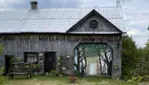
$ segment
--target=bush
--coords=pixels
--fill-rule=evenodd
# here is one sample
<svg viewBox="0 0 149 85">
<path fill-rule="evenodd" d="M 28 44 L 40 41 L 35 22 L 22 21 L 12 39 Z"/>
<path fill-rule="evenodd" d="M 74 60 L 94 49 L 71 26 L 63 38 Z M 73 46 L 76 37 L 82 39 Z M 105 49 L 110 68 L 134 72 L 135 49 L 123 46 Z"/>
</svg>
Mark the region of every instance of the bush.
<svg viewBox="0 0 149 85">
<path fill-rule="evenodd" d="M 36 72 L 40 72 L 41 67 L 40 64 L 35 64 L 35 70 Z"/>
<path fill-rule="evenodd" d="M 60 77 L 63 77 L 65 74 L 63 72 L 59 72 L 57 75 Z"/>
<path fill-rule="evenodd" d="M 135 70 L 134 76 L 142 76 L 149 75 L 149 52 L 148 54 L 149 50 L 144 50 L 143 48 L 141 55 L 142 53 L 142 58 L 138 64 L 137 62 L 137 66 Z"/>
<path fill-rule="evenodd" d="M 81 76 L 81 73 L 79 71 L 75 70 L 74 73 L 74 75 L 79 76 Z"/>
<path fill-rule="evenodd" d="M 123 69 L 123 73 L 122 78 L 125 80 L 131 79 L 133 75 L 134 69 L 127 68 L 129 69 L 125 69 L 125 72 Z"/>
<path fill-rule="evenodd" d="M 10 60 L 10 64 L 17 63 L 19 63 L 23 60 L 21 58 L 12 56 Z"/>
<path fill-rule="evenodd" d="M 4 81 L 4 79 L 1 75 L 0 77 L 0 85 L 3 85 Z"/>
<path fill-rule="evenodd" d="M 3 75 L 4 71 L 4 66 L 2 66 L 2 68 L 0 70 L 0 85 L 3 85 L 4 81 L 4 79 L 2 75 Z"/>
<path fill-rule="evenodd" d="M 145 75 L 146 76 L 142 76 L 132 77 L 132 79 L 128 80 L 129 83 L 140 82 L 148 82 L 149 80 L 149 76 Z"/>
<path fill-rule="evenodd" d="M 133 71 L 134 71 L 136 67 L 136 63 L 137 63 L 139 59 L 138 55 L 138 51 L 135 43 L 132 39 L 131 37 L 127 36 L 123 36 L 122 39 L 122 79 L 126 80 L 131 79 L 131 78 L 133 75 Z"/>
<path fill-rule="evenodd" d="M 51 70 L 50 74 L 51 72 L 51 76 L 56 76 L 56 70 Z"/>
<path fill-rule="evenodd" d="M 140 76 L 149 75 L 149 70 L 144 69 L 140 68 L 136 68 L 138 69 L 136 70 L 134 76 Z"/>
<path fill-rule="evenodd" d="M 72 74 L 69 78 L 70 82 L 72 83 L 76 83 L 76 79 L 78 79 L 73 75 Z"/>
<path fill-rule="evenodd" d="M 4 73 L 4 66 L 2 66 L 0 70 L 0 75 L 3 75 Z"/>
</svg>

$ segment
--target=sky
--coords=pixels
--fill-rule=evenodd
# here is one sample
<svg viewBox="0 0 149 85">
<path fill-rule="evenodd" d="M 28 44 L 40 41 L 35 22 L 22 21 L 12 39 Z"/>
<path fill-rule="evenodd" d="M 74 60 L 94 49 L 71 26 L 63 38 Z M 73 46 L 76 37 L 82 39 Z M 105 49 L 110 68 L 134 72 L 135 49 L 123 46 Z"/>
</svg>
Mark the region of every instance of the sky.
<svg viewBox="0 0 149 85">
<path fill-rule="evenodd" d="M 136 43 L 138 47 L 145 47 L 145 44 L 149 38 L 149 31 L 147 31 L 147 27 L 149 26 L 149 0 L 120 0 L 124 18 L 126 30 L 128 35 L 131 36 Z M 118 0 L 37 0 L 39 4 L 38 7 L 41 8 L 68 8 L 85 7 L 103 7 L 116 6 L 116 1 Z M 30 3 L 28 3 L 32 0 L 0 0 L 0 9 L 29 9 L 30 7 Z"/>
</svg>

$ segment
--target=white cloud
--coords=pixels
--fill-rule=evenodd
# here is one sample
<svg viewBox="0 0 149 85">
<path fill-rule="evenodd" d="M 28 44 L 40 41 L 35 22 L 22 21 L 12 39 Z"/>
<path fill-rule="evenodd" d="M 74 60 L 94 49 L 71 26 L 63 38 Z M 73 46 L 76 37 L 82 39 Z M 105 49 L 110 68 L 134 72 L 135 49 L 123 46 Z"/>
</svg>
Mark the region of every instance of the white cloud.
<svg viewBox="0 0 149 85">
<path fill-rule="evenodd" d="M 149 36 L 149 33 L 147 31 L 147 27 L 149 24 L 149 4 L 148 6 L 149 0 L 121 0 L 123 10 L 124 14 L 125 23 L 126 27 L 127 30 L 129 35 L 132 35 L 133 39 L 135 40 L 139 47 L 144 47 L 147 40 L 147 36 Z M 69 0 L 69 2 L 73 2 L 70 4 L 66 4 L 69 5 L 74 5 L 74 4 L 78 7 L 103 7 L 112 6 L 116 6 L 116 0 L 76 0 L 76 3 L 74 3 L 74 0 Z M 12 4 L 22 4 L 26 2 L 24 1 L 28 1 L 28 2 L 31 0 L 0 0 L 0 9 L 9 9 L 9 6 Z M 62 0 L 38 0 L 39 2 L 43 1 L 41 2 L 47 1 L 46 3 L 50 3 L 48 2 L 53 1 L 55 3 L 61 3 L 57 5 L 59 5 L 63 4 L 60 1 Z M 62 1 L 66 1 L 68 2 L 68 0 L 64 0 Z M 56 5 L 57 4 L 50 4 L 52 5 Z M 46 5 L 50 5 L 48 4 L 46 4 Z M 45 2 L 44 4 L 45 6 Z M 25 3 L 24 5 L 26 5 Z"/>
<path fill-rule="evenodd" d="M 147 28 L 149 24 L 149 9 L 148 9 L 149 7 L 148 2 L 149 4 L 149 0 L 133 0 L 125 2 L 124 7 L 123 5 L 123 10 L 125 15 L 124 20 L 125 18 L 125 22 L 128 32 L 127 31 L 128 35 L 132 36 L 139 48 L 140 47 L 144 47 L 146 42 L 147 42 L 147 40 L 149 37 L 149 31 L 148 33 Z"/>
<path fill-rule="evenodd" d="M 146 43 L 149 37 L 148 35 L 149 33 L 148 31 L 142 31 L 139 29 L 132 29 L 134 28 L 130 29 L 127 33 L 130 37 L 131 35 L 134 41 L 135 41 L 138 47 L 145 47 L 145 43 Z"/>
<path fill-rule="evenodd" d="M 141 35 L 144 33 L 140 30 L 138 29 L 132 29 L 128 31 L 127 30 L 127 34 L 132 36 Z"/>
<path fill-rule="evenodd" d="M 127 34 L 133 37 L 133 38 L 136 42 L 136 44 L 140 47 L 144 47 L 147 40 L 147 37 L 149 34 L 147 31 L 147 27 L 149 24 L 149 9 L 148 9 L 149 7 L 148 2 L 149 4 L 149 0 L 121 0 L 121 4 L 123 9 L 124 17 L 126 28 L 128 33 Z M 81 0 L 82 2 L 81 7 L 91 7 L 100 6 L 98 7 L 107 6 L 115 6 L 116 4 L 116 0 Z"/>
</svg>

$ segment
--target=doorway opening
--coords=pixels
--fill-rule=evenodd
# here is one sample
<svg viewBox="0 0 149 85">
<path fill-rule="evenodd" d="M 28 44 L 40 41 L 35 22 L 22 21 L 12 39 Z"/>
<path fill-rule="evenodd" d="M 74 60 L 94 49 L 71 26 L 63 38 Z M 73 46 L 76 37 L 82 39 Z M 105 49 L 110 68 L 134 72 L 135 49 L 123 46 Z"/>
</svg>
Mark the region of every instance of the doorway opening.
<svg viewBox="0 0 149 85">
<path fill-rule="evenodd" d="M 44 65 L 44 69 L 45 73 L 48 72 L 52 71 L 50 70 L 55 70 L 56 68 L 56 52 L 45 52 L 45 56 Z"/>
<path fill-rule="evenodd" d="M 13 55 L 5 55 L 5 70 L 4 75 L 7 75 L 11 66 L 11 60 L 13 57 Z"/>
<path fill-rule="evenodd" d="M 113 52 L 111 47 L 106 43 L 80 43 L 80 44 L 76 46 L 75 51 L 75 70 L 76 70 L 82 74 L 82 75 L 93 76 L 98 75 L 102 75 L 109 76 L 110 78 L 112 71 L 112 64 Z"/>
</svg>

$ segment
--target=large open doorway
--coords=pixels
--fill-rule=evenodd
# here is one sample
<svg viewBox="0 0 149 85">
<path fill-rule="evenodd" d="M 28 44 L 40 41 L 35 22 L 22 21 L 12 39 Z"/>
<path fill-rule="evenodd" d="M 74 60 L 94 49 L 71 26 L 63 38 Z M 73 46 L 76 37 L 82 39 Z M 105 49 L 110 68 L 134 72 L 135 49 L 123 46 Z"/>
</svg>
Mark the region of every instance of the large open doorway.
<svg viewBox="0 0 149 85">
<path fill-rule="evenodd" d="M 11 61 L 10 63 L 11 59 L 12 57 L 13 59 L 13 55 L 5 55 L 5 59 L 4 57 L 5 61 L 5 70 L 4 75 L 6 75 L 10 72 L 9 71 L 11 65 Z"/>
<path fill-rule="evenodd" d="M 44 70 L 45 72 L 49 72 L 54 69 L 56 69 L 56 52 L 45 52 L 45 56 L 44 67 L 45 69 Z"/>
<path fill-rule="evenodd" d="M 75 70 L 79 71 L 82 75 L 94 76 L 95 75 L 105 75 L 110 77 L 112 72 L 112 61 L 113 55 L 112 48 L 106 43 L 80 43 L 75 49 Z"/>
</svg>

